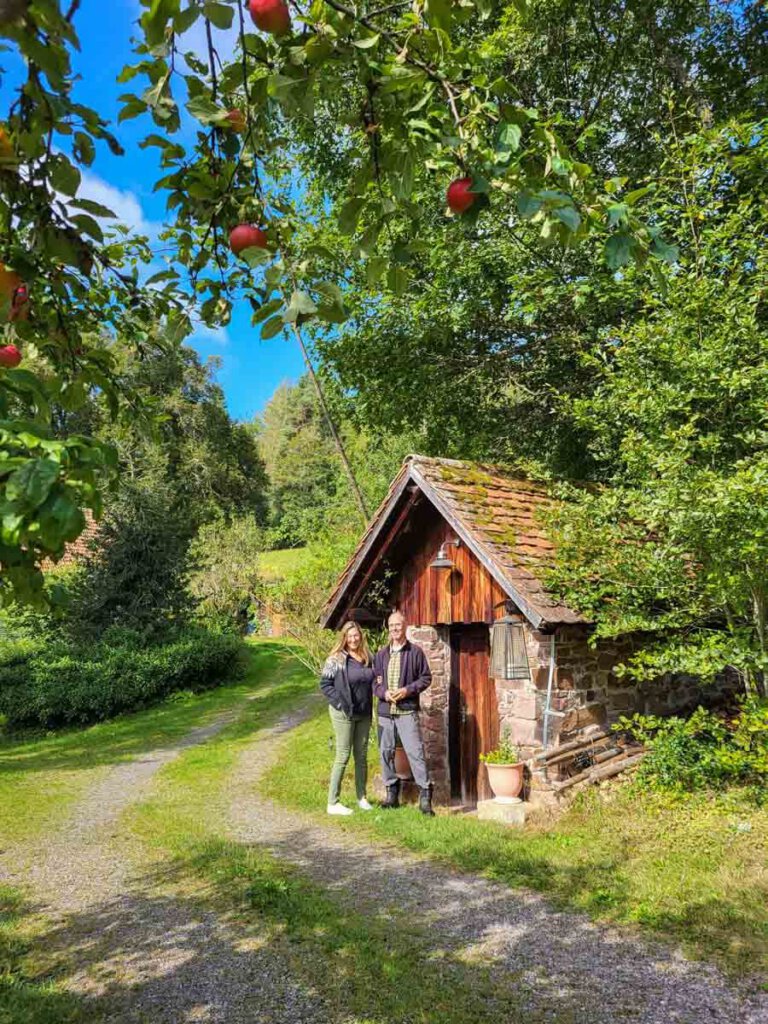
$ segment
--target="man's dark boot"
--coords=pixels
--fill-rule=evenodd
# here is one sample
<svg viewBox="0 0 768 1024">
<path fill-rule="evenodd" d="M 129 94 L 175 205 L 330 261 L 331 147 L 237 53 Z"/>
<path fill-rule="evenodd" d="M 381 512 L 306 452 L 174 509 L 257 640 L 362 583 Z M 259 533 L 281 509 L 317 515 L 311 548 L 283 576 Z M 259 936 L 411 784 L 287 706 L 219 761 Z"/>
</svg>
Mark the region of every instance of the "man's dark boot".
<svg viewBox="0 0 768 1024">
<path fill-rule="evenodd" d="M 432 799 L 432 786 L 431 784 L 420 790 L 419 808 L 422 814 L 429 816 L 435 816 L 431 801 Z"/>
<path fill-rule="evenodd" d="M 386 787 L 386 797 L 382 804 L 382 808 L 387 809 L 393 809 L 399 807 L 400 781 L 398 780 L 397 782 Z"/>
</svg>

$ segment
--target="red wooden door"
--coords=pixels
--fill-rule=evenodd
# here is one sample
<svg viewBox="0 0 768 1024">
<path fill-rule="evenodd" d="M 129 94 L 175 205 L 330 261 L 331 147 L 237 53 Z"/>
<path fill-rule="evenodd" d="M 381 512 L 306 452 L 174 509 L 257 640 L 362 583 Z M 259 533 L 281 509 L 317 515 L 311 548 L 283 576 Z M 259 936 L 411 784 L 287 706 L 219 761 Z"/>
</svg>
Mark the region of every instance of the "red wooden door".
<svg viewBox="0 0 768 1024">
<path fill-rule="evenodd" d="M 479 760 L 480 754 L 488 751 L 498 744 L 499 729 L 497 700 L 494 683 L 489 676 L 489 627 L 483 623 L 452 628 L 451 634 L 453 658 L 451 691 L 449 752 L 452 780 L 452 796 L 466 805 L 474 805 L 478 801 L 492 797 L 485 769 Z"/>
</svg>

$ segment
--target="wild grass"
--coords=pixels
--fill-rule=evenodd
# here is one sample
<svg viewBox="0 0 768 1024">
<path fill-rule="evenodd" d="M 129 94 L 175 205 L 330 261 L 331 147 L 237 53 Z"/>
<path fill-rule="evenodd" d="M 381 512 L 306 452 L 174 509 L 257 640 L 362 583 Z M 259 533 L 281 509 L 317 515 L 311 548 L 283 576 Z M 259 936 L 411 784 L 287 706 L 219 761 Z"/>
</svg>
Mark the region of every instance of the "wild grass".
<svg viewBox="0 0 768 1024">
<path fill-rule="evenodd" d="M 63 820 L 72 804 L 94 781 L 99 772 L 112 765 L 130 760 L 143 751 L 169 744 L 247 697 L 253 687 L 248 671 L 236 681 L 200 694 L 176 693 L 161 703 L 143 711 L 123 714 L 109 721 L 84 728 L 75 728 L 46 732 L 40 731 L 11 736 L 0 734 L 0 846 L 32 838 L 55 826 Z"/>
<path fill-rule="evenodd" d="M 89 1007 L 74 996 L 59 990 L 53 980 L 39 972 L 32 948 L 42 926 L 36 919 L 26 897 L 16 889 L 0 884 L 0 1024 L 96 1024 L 100 1017 L 95 1007 Z"/>
<path fill-rule="evenodd" d="M 377 811 L 334 821 L 334 826 L 404 847 L 465 870 L 478 872 L 511 886 L 536 889 L 561 907 L 585 911 L 600 920 L 627 925 L 680 944 L 688 955 L 713 960 L 736 976 L 768 971 L 768 807 L 758 808 L 738 791 L 679 797 L 637 791 L 632 786 L 616 790 L 608 802 L 592 792 L 583 796 L 555 823 L 512 830 L 465 815 L 443 815 L 427 820 L 410 806 L 394 812 Z M 324 708 L 289 735 L 280 756 L 261 782 L 261 790 L 286 806 L 317 814 L 322 813 L 331 760 L 329 720 Z M 346 801 L 353 807 L 350 777 L 345 780 Z M 371 768 L 375 770 L 376 750 L 371 744 Z"/>
</svg>

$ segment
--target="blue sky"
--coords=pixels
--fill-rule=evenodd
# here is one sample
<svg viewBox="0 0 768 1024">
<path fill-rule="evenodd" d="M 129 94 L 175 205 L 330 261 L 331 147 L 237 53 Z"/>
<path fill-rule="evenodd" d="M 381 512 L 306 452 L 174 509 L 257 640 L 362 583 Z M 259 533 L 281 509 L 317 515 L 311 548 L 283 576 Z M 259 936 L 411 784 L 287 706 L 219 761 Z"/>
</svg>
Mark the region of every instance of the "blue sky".
<svg viewBox="0 0 768 1024">
<path fill-rule="evenodd" d="M 84 174 L 80 194 L 100 202 L 114 210 L 126 225 L 152 234 L 163 220 L 165 197 L 152 194 L 152 186 L 158 176 L 156 148 L 141 150 L 137 144 L 148 131 L 157 130 L 148 119 L 139 118 L 117 125 L 120 93 L 143 89 L 142 78 L 121 86 L 115 78 L 125 64 L 132 62 L 130 39 L 137 34 L 136 22 L 141 10 L 138 0 L 114 0 L 110 3 L 83 0 L 75 20 L 82 52 L 74 57 L 74 65 L 81 78 L 77 85 L 77 99 L 93 107 L 112 122 L 112 129 L 126 149 L 125 157 L 113 157 L 105 145 L 99 147 L 93 166 Z M 231 415 L 246 420 L 261 410 L 276 387 L 284 380 L 295 380 L 304 370 L 297 344 L 279 336 L 265 343 L 250 323 L 250 308 L 241 302 L 226 330 L 212 331 L 202 327 L 190 341 L 203 358 L 217 355 L 223 363 L 216 377 L 224 390 Z M 202 28 L 197 26 L 184 37 L 185 48 L 202 50 Z M 7 109 L 11 79 L 3 82 L 2 107 Z M 227 33 L 217 33 L 217 47 L 225 55 Z M 8 55 L 3 55 L 2 64 L 9 68 Z"/>
</svg>

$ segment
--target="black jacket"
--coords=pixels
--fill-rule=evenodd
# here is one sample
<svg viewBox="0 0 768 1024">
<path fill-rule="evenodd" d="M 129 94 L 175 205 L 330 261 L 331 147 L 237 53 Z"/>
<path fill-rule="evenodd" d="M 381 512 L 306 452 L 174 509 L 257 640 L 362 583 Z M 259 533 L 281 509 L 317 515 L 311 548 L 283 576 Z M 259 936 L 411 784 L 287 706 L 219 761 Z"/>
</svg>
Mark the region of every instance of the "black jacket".
<svg viewBox="0 0 768 1024">
<path fill-rule="evenodd" d="M 338 710 L 342 711 L 349 717 L 369 717 L 372 713 L 372 686 L 375 677 L 372 667 L 362 665 L 349 655 L 328 658 L 323 668 L 320 683 L 321 689 L 331 705 Z"/>
<path fill-rule="evenodd" d="M 398 703 L 398 708 L 404 711 L 417 711 L 419 707 L 419 695 L 431 684 L 432 678 L 427 659 L 421 647 L 406 641 L 401 658 L 399 685 L 407 690 L 408 696 Z M 387 677 L 391 654 L 390 646 L 388 645 L 379 650 L 374 659 L 373 666 L 375 677 L 382 680 L 374 685 L 374 692 L 379 699 L 378 713 L 380 717 L 390 717 L 390 703 L 384 699 L 387 689 Z"/>
</svg>

